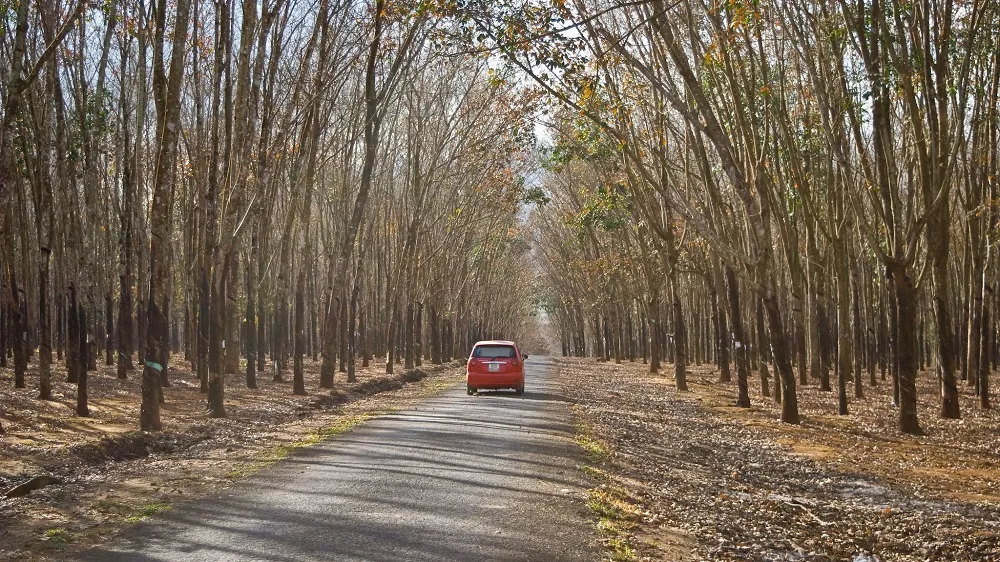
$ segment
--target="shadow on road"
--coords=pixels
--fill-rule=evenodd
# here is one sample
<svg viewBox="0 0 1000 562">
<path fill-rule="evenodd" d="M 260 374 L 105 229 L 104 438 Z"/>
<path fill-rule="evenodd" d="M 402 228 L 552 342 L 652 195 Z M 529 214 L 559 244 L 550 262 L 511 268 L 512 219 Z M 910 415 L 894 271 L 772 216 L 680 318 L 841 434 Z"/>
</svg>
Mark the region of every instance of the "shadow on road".
<svg viewBox="0 0 1000 562">
<path fill-rule="evenodd" d="M 575 402 L 564 396 L 548 392 L 526 390 L 521 396 L 512 391 L 504 390 L 489 391 L 491 390 L 480 390 L 476 393 L 486 398 L 488 397 L 532 400 L 554 402 L 559 402 L 571 404 Z"/>
</svg>

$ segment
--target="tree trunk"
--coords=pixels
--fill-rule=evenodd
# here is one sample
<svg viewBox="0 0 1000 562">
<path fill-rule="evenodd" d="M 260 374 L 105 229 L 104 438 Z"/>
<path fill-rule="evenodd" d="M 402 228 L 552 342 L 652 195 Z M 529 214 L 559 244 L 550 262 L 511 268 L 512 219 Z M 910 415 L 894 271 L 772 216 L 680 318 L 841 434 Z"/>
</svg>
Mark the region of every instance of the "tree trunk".
<svg viewBox="0 0 1000 562">
<path fill-rule="evenodd" d="M 370 359 L 371 361 L 369 342 L 369 330 L 367 324 L 367 315 L 363 309 L 359 316 L 359 326 L 362 363 L 362 367 L 366 368 L 370 366 Z"/>
<path fill-rule="evenodd" d="M 387 343 L 387 350 L 385 370 L 386 374 L 393 374 L 396 355 L 396 345 L 395 345 L 397 325 L 395 310 L 396 304 L 393 300 L 393 309 L 387 311 L 387 317 L 389 320 L 386 339 Z"/>
<path fill-rule="evenodd" d="M 49 263 L 50 251 L 48 247 L 42 247 L 41 252 L 39 270 L 39 327 L 40 335 L 39 358 L 39 400 L 52 400 L 51 379 L 52 348 L 50 320 L 51 316 L 48 303 L 49 299 Z"/>
<path fill-rule="evenodd" d="M 229 259 L 229 266 L 226 279 L 227 287 L 225 292 L 226 296 L 225 317 L 225 366 L 226 374 L 240 374 L 240 365 L 239 309 L 237 301 L 238 287 L 238 267 L 239 263 L 237 252 L 233 251 Z"/>
<path fill-rule="evenodd" d="M 820 390 L 825 391 L 832 391 L 830 375 L 833 340 L 831 333 L 831 323 L 828 315 L 826 306 L 821 302 L 818 306 L 817 315 L 817 319 L 820 365 Z M 821 295 L 819 298 L 824 299 Z"/>
<path fill-rule="evenodd" d="M 715 331 L 716 362 L 719 368 L 719 382 L 726 383 L 731 382 L 729 337 L 725 307 L 719 305 L 719 292 L 725 293 L 725 289 L 718 266 L 713 263 L 712 272 L 712 278 L 710 282 L 710 292 Z"/>
<path fill-rule="evenodd" d="M 226 378 L 225 351 L 225 306 L 227 285 L 226 280 L 226 265 L 221 265 L 215 269 L 212 285 L 209 330 L 208 353 L 209 384 L 208 389 L 208 400 L 209 416 L 213 418 L 223 418 L 227 416 L 225 409 L 225 382 Z"/>
<path fill-rule="evenodd" d="M 25 376 L 27 368 L 27 320 L 23 304 L 23 291 L 16 285 L 16 278 L 13 273 L 13 267 L 11 267 L 10 279 L 16 295 L 15 305 L 10 309 L 13 330 L 12 341 L 14 365 L 15 388 L 26 388 Z"/>
<path fill-rule="evenodd" d="M 438 365 L 442 363 L 440 321 L 436 306 L 431 305 L 429 309 L 430 346 L 431 354 L 431 360 L 432 364 Z"/>
<path fill-rule="evenodd" d="M 78 373 L 78 383 L 76 407 L 76 415 L 82 417 L 89 417 L 88 394 L 88 370 L 86 367 L 89 361 L 89 337 L 86 311 L 84 306 L 77 305 L 79 333 L 77 343 L 80 357 Z"/>
<path fill-rule="evenodd" d="M 114 340 L 114 316 L 112 295 L 110 289 L 105 298 L 105 331 L 106 335 L 105 356 L 105 364 L 111 366 L 115 364 L 113 348 L 111 344 Z"/>
<path fill-rule="evenodd" d="M 340 357 L 339 372 L 346 373 L 347 369 L 346 366 L 348 351 L 348 339 L 350 335 L 348 329 L 348 307 L 347 298 L 339 300 L 340 308 L 340 317 L 339 321 L 340 335 L 339 341 L 340 345 Z"/>
<path fill-rule="evenodd" d="M 958 359 L 958 353 L 955 343 L 955 334 L 950 303 L 951 295 L 948 266 L 948 221 L 938 221 L 942 226 L 933 232 L 929 228 L 927 232 L 928 238 L 935 238 L 936 254 L 932 257 L 934 314 L 937 333 L 937 354 L 941 377 L 941 393 L 940 414 L 942 418 L 957 419 L 961 418 L 956 374 Z"/>
<path fill-rule="evenodd" d="M 158 125 L 159 148 L 156 162 L 150 219 L 151 231 L 149 257 L 150 269 L 145 350 L 145 365 L 142 382 L 142 398 L 140 412 L 140 426 L 142 430 L 160 430 L 161 426 L 159 413 L 160 391 L 160 373 L 165 367 L 156 363 L 155 359 L 161 357 L 161 351 L 169 345 L 168 322 L 161 311 L 166 309 L 168 273 L 167 265 L 172 217 L 171 196 L 178 137 L 180 133 L 180 97 L 182 85 L 190 5 L 189 0 L 177 0 L 174 30 L 171 40 L 172 48 L 170 69 L 163 102 L 163 120 Z M 162 65 L 163 34 L 161 28 L 155 48 L 158 58 Z M 165 2 L 160 0 L 157 13 L 165 13 Z"/>
<path fill-rule="evenodd" d="M 760 378 L 762 396 L 766 397 L 771 396 L 769 386 L 769 373 L 766 361 L 765 347 L 767 346 L 767 340 L 764 328 L 764 323 L 763 300 L 758 298 L 756 301 L 756 340 L 755 344 Z M 775 386 L 776 401 L 780 403 L 780 382 L 777 382 Z"/>
<path fill-rule="evenodd" d="M 677 390 L 682 391 L 688 391 L 686 379 L 686 369 L 688 358 L 688 342 L 687 331 L 681 303 L 676 284 L 676 280 L 674 280 L 672 309 L 674 329 L 675 353 L 674 372 L 675 370 L 675 382 Z"/>
<path fill-rule="evenodd" d="M 336 344 L 338 331 L 337 328 L 337 312 L 339 309 L 339 297 L 328 296 L 325 314 L 325 326 L 323 335 L 321 372 L 320 383 L 320 388 L 334 388 L 335 370 L 337 348 Z"/>
<path fill-rule="evenodd" d="M 131 158 L 127 156 L 123 160 L 123 178 L 122 182 L 123 196 L 122 229 L 120 250 L 123 264 L 122 272 L 119 277 L 120 297 L 119 295 L 117 346 L 118 350 L 117 365 L 117 377 L 123 380 L 127 378 L 128 371 L 132 369 L 132 355 L 133 347 L 132 343 L 133 321 L 132 280 L 133 276 L 132 269 L 133 243 L 132 234 L 134 187 L 131 175 Z"/>
<path fill-rule="evenodd" d="M 256 374 L 256 349 L 257 339 L 255 295 L 254 265 L 251 258 L 256 254 L 257 239 L 255 234 L 251 241 L 251 250 L 246 269 L 246 291 L 247 299 L 245 311 L 245 329 L 246 361 L 246 384 L 249 389 L 257 389 Z"/>
<path fill-rule="evenodd" d="M 208 267 L 204 264 L 200 270 L 200 279 L 198 300 L 199 304 L 198 317 L 198 336 L 199 340 L 198 349 L 197 372 L 199 380 L 201 393 L 207 393 L 209 389 L 209 362 L 211 331 L 211 290 L 209 278 Z M 209 256 L 203 256 L 203 261 L 209 264 Z"/>
<path fill-rule="evenodd" d="M 661 328 L 659 322 L 660 313 L 659 310 L 659 296 L 658 291 L 654 291 L 650 298 L 648 323 L 650 323 L 649 334 L 649 344 L 650 352 L 649 373 L 655 375 L 659 373 L 661 357 Z"/>
<path fill-rule="evenodd" d="M 727 290 L 730 316 L 734 343 L 735 360 L 737 368 L 737 383 L 738 391 L 737 406 L 746 408 L 750 407 L 748 384 L 750 366 L 748 357 L 742 312 L 740 302 L 739 289 L 736 279 L 735 273 L 729 266 L 725 266 L 725 277 Z"/>
<path fill-rule="evenodd" d="M 796 380 L 793 371 L 782 319 L 776 294 L 771 293 L 764 301 L 764 307 L 767 318 L 772 355 L 776 370 L 782 386 L 782 399 L 781 422 L 793 424 L 801 423 L 797 405 Z"/>
<path fill-rule="evenodd" d="M 992 340 L 991 317 L 989 298 L 985 298 L 982 314 L 982 322 L 980 350 L 979 369 L 977 374 L 979 401 L 980 408 L 986 410 L 991 408 L 989 378 L 991 365 L 993 364 L 993 352 L 994 344 Z M 991 296 L 992 291 L 988 284 L 984 284 L 984 295 Z"/>
<path fill-rule="evenodd" d="M 405 329 L 404 338 L 404 369 L 409 370 L 413 369 L 415 365 L 414 330 L 414 306 L 412 302 L 408 302 L 406 309 Z"/>
<path fill-rule="evenodd" d="M 305 395 L 306 391 L 304 382 L 303 359 L 305 352 L 305 309 L 304 295 L 305 275 L 305 270 L 303 267 L 299 273 L 295 291 L 294 330 L 293 381 L 293 394 L 298 395 Z"/>
<path fill-rule="evenodd" d="M 852 278 L 852 314 L 854 351 L 856 351 L 854 361 L 854 388 L 855 398 L 859 399 L 863 398 L 862 368 L 862 360 L 858 357 L 865 348 L 860 313 L 860 294 L 856 278 Z M 870 374 L 874 379 L 874 370 Z"/>
<path fill-rule="evenodd" d="M 350 383 L 356 382 L 355 355 L 355 347 L 356 343 L 355 330 L 357 316 L 358 302 L 360 291 L 360 284 L 356 274 L 353 284 L 347 333 L 348 349 L 347 381 Z M 364 354 L 364 330 L 362 326 L 361 332 L 362 344 L 362 354 Z"/>
<path fill-rule="evenodd" d="M 846 252 L 846 243 L 843 238 L 839 238 L 833 243 L 838 246 L 836 251 L 838 264 L 836 275 L 837 301 L 838 343 L 838 415 L 848 415 L 847 382 L 848 374 L 853 373 L 855 360 L 851 338 L 850 323 L 850 285 Z M 841 232 L 841 237 L 846 233 Z"/>
<path fill-rule="evenodd" d="M 922 434 L 917 415 L 917 395 L 916 386 L 917 366 L 916 301 L 914 289 L 906 268 L 895 264 L 889 269 L 895 297 L 896 313 L 896 325 L 894 331 L 898 335 L 896 343 L 898 402 L 900 431 L 910 434 Z"/>
<path fill-rule="evenodd" d="M 415 327 L 414 342 L 414 346 L 415 367 L 422 367 L 424 350 L 423 339 L 423 307 L 424 309 L 423 303 L 417 303 L 416 316 L 414 323 Z M 353 322 L 351 324 L 353 327 Z"/>
<path fill-rule="evenodd" d="M 73 384 L 78 384 L 80 365 L 80 359 L 79 336 L 80 332 L 79 315 L 77 308 L 76 293 L 75 286 L 71 284 L 68 289 L 69 293 L 68 306 L 66 313 L 67 319 L 67 339 L 66 352 L 67 382 Z"/>
</svg>

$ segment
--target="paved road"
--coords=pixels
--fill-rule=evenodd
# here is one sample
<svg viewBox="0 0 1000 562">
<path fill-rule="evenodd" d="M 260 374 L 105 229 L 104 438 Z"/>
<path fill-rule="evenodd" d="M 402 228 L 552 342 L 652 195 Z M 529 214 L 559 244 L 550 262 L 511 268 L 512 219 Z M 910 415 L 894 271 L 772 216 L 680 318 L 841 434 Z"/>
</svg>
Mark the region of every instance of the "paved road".
<svg viewBox="0 0 1000 562">
<path fill-rule="evenodd" d="M 577 448 L 573 443 L 569 404 L 554 392 L 545 359 L 529 359 L 526 392 L 522 397 L 500 392 L 466 397 L 464 384 L 412 410 L 379 418 L 325 443 L 305 450 L 212 498 L 183 505 L 137 525 L 106 550 L 88 552 L 84 559 L 98 561 L 435 561 L 578 561 L 599 559 L 583 499 L 584 489 Z"/>
</svg>

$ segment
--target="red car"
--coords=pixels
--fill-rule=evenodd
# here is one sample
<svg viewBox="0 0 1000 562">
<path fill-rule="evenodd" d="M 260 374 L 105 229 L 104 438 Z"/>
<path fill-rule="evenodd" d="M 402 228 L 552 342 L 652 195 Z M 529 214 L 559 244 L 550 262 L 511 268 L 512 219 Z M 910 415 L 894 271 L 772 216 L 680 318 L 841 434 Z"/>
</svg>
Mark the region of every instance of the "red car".
<svg viewBox="0 0 1000 562">
<path fill-rule="evenodd" d="M 467 391 L 469 395 L 475 394 L 479 389 L 513 389 L 517 395 L 523 394 L 524 388 L 524 361 L 529 357 L 520 353 L 516 345 L 509 341 L 480 341 L 475 344 L 467 363 Z"/>
</svg>

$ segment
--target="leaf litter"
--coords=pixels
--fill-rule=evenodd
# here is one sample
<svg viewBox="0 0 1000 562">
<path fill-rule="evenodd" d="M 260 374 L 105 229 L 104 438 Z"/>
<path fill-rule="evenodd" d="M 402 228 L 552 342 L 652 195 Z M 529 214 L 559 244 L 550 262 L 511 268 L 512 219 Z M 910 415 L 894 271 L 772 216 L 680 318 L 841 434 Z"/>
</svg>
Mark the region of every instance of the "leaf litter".
<svg viewBox="0 0 1000 562">
<path fill-rule="evenodd" d="M 691 392 L 676 392 L 671 375 L 649 375 L 647 365 L 603 363 L 588 359 L 561 358 L 557 363 L 562 392 L 576 403 L 582 422 L 609 450 L 598 471 L 608 480 L 600 486 L 619 486 L 639 502 L 644 516 L 628 537 L 640 560 L 850 561 L 854 562 L 1000 560 L 1000 499 L 995 497 L 1000 470 L 997 461 L 999 417 L 993 411 L 976 411 L 968 392 L 963 393 L 963 421 L 936 419 L 932 376 L 921 376 L 921 419 L 927 434 L 919 437 L 902 436 L 895 428 L 895 412 L 887 400 L 888 383 L 866 388 L 868 399 L 851 401 L 851 416 L 836 416 L 836 395 L 810 386 L 798 389 L 803 426 L 781 424 L 774 400 L 752 392 L 753 409 L 735 408 L 735 384 L 717 383 L 718 373 L 709 366 L 692 367 L 688 374 Z"/>
</svg>

